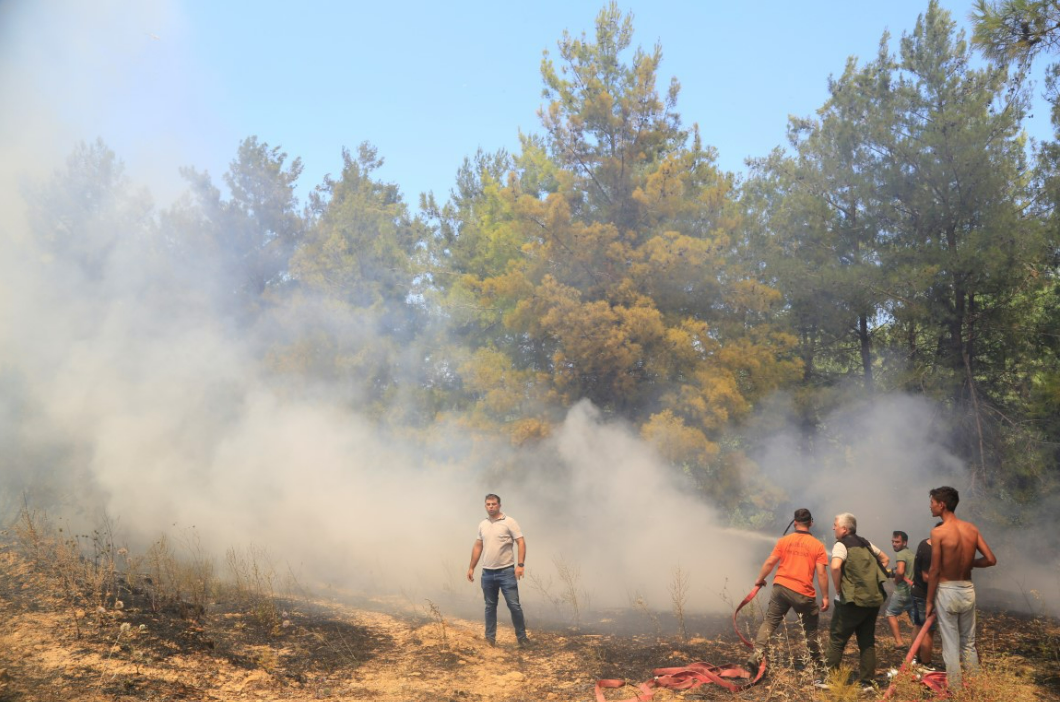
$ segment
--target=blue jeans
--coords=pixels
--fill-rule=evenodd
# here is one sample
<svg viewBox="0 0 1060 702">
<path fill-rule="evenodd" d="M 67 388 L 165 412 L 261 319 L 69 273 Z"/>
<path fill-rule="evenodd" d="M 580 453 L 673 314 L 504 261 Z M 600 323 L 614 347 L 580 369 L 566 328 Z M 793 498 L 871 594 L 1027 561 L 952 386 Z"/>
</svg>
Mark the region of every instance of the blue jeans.
<svg viewBox="0 0 1060 702">
<path fill-rule="evenodd" d="M 485 638 L 489 641 L 496 641 L 498 592 L 503 593 L 505 601 L 510 612 L 517 639 L 521 640 L 526 639 L 526 631 L 523 611 L 520 603 L 517 580 L 513 566 L 497 570 L 482 569 L 481 582 L 485 603 Z"/>
<path fill-rule="evenodd" d="M 913 596 L 909 590 L 903 592 L 897 589 L 895 589 L 891 596 L 885 612 L 886 616 L 891 617 L 898 617 L 903 613 L 908 612 L 912 624 L 916 626 L 921 626 L 924 620 L 921 616 L 917 606 L 913 599 Z"/>
<path fill-rule="evenodd" d="M 917 611 L 917 625 L 923 625 L 926 621 L 926 602 L 924 598 L 914 594 L 912 596 L 913 603 Z M 931 632 L 937 631 L 938 625 L 938 617 L 935 618 L 930 629 Z"/>
</svg>

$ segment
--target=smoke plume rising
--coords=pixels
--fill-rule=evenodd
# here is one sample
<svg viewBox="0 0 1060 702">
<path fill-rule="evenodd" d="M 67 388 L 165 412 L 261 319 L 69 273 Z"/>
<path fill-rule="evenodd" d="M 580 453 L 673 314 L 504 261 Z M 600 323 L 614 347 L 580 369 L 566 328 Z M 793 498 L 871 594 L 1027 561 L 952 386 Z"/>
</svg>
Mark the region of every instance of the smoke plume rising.
<svg viewBox="0 0 1060 702">
<path fill-rule="evenodd" d="M 758 537 L 725 528 L 716 506 L 707 505 L 626 426 L 603 418 L 587 402 L 574 406 L 554 436 L 532 451 L 463 436 L 457 426 L 439 425 L 424 443 L 385 431 L 328 388 L 286 389 L 259 360 L 273 327 L 268 320 L 250 331 L 233 324 L 217 298 L 226 290 L 208 266 L 175 270 L 153 253 L 153 243 L 109 229 L 105 257 L 95 277 L 51 257 L 34 240 L 20 183 L 42 182 L 76 143 L 100 136 L 128 161 L 131 193 L 145 182 L 156 196 L 176 193 L 177 169 L 226 127 L 204 128 L 205 102 L 181 69 L 197 69 L 180 50 L 180 13 L 167 2 L 138 6 L 96 2 L 90 15 L 72 2 L 44 41 L 31 29 L 46 19 L 27 3 L 0 4 L 0 94 L 10 96 L 0 114 L 0 476 L 0 518 L 10 519 L 23 493 L 90 526 L 102 510 L 117 518 L 128 539 L 148 543 L 162 533 L 196 531 L 219 562 L 228 548 L 257 544 L 294 569 L 308 584 L 325 583 L 346 591 L 419 600 L 445 592 L 472 604 L 480 595 L 463 579 L 486 492 L 497 492 L 527 533 L 530 573 L 559 589 L 561 566 L 580 572 L 579 586 L 595 607 L 624 607 L 635 594 L 660 610 L 669 608 L 668 584 L 678 566 L 691 577 L 690 608 L 720 612 L 749 588 L 770 544 Z M 758 459 L 768 477 L 789 491 L 790 508 L 777 516 L 777 536 L 795 507 L 808 506 L 817 517 L 816 534 L 829 545 L 831 516 L 845 510 L 857 514 L 861 533 L 884 546 L 892 529 L 905 529 L 916 542 L 930 527 L 926 491 L 937 484 L 964 485 L 957 462 L 932 440 L 930 406 L 896 397 L 828 421 L 839 455 L 817 446 L 818 464 L 799 464 L 795 436 L 781 432 Z M 370 347 L 373 326 L 341 318 L 332 322 Z M 114 113 L 124 110 L 142 123 L 142 131 L 116 131 Z M 986 572 L 984 582 L 1003 590 L 1011 571 Z M 1003 565 L 1010 556 L 995 545 Z"/>
</svg>

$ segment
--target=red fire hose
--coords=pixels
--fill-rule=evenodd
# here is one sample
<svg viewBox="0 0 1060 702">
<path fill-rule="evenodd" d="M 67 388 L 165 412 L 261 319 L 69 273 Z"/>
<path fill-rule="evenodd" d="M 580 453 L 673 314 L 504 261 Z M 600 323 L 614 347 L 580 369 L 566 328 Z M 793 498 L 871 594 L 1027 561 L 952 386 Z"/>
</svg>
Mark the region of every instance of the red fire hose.
<svg viewBox="0 0 1060 702">
<path fill-rule="evenodd" d="M 738 665 L 732 664 L 717 666 L 699 662 L 680 667 L 658 668 L 653 671 L 654 679 L 638 685 L 640 692 L 636 697 L 629 698 L 620 702 L 651 702 L 655 689 L 688 690 L 711 682 L 731 691 L 738 691 L 756 683 L 764 676 L 768 664 L 764 656 L 756 674 Z M 756 585 L 738 606 L 733 615 L 733 626 L 742 643 L 753 650 L 753 643 L 744 637 L 737 624 L 737 616 L 740 610 L 754 599 L 761 587 Z M 607 702 L 602 690 L 621 688 L 627 684 L 622 679 L 605 679 L 597 681 L 595 691 L 597 702 Z"/>
<path fill-rule="evenodd" d="M 763 657 L 756 674 L 738 665 L 715 666 L 699 662 L 680 667 L 658 668 L 653 671 L 654 679 L 637 685 L 640 693 L 636 696 L 618 702 L 651 702 L 655 689 L 688 690 L 711 682 L 731 691 L 739 691 L 756 683 L 764 676 L 768 661 Z M 902 672 L 906 670 L 935 619 L 933 612 L 925 621 L 898 671 L 898 675 L 893 676 L 882 700 L 891 699 L 896 691 L 895 683 Z M 938 671 L 924 673 L 920 679 L 921 683 L 938 694 L 946 689 L 946 673 Z M 737 624 L 737 615 L 742 608 L 752 601 L 760 590 L 760 586 L 755 586 L 739 605 L 733 615 L 733 627 L 742 643 L 753 650 L 753 643 L 744 637 Z M 595 687 L 596 702 L 607 702 L 602 690 L 622 688 L 626 685 L 625 680 L 615 679 L 598 680 Z"/>
<path fill-rule="evenodd" d="M 923 639 L 934 622 L 936 614 L 932 613 L 926 620 L 905 658 L 898 670 L 896 675 L 892 676 L 891 681 L 882 699 L 887 700 L 892 698 L 896 690 L 895 684 L 900 675 L 905 671 L 917 652 Z M 946 673 L 938 671 L 924 673 L 920 678 L 920 682 L 938 694 L 946 689 Z"/>
</svg>

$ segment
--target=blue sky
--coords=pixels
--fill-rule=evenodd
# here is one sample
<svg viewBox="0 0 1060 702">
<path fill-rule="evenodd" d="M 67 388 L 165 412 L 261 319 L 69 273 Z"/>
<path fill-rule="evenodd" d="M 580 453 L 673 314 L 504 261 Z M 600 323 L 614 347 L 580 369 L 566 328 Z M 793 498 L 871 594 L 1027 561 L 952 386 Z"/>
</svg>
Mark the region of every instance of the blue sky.
<svg viewBox="0 0 1060 702">
<path fill-rule="evenodd" d="M 54 0 L 48 2 L 0 1 L 0 87 L 18 106 L 1 123 L 0 147 L 20 157 L 10 160 L 31 171 L 66 155 L 78 139 L 103 138 L 125 162 L 134 179 L 148 184 L 162 205 L 180 189 L 179 165 L 209 170 L 218 183 L 241 138 L 252 135 L 304 160 L 301 195 L 341 167 L 341 149 L 369 140 L 387 162 L 379 176 L 400 186 L 408 202 L 415 204 L 421 191 L 432 190 L 443 199 L 463 158 L 483 149 L 516 148 L 518 131 L 537 132 L 541 94 L 540 63 L 544 49 L 552 54 L 564 30 L 590 33 L 603 1 L 549 0 L 533 3 L 314 2 L 294 3 L 180 0 L 100 1 Z M 781 2 L 769 0 L 753 3 L 630 0 L 619 7 L 634 14 L 635 45 L 662 44 L 661 89 L 673 75 L 683 84 L 678 109 L 686 125 L 698 122 L 705 142 L 718 148 L 721 167 L 742 173 L 745 158 L 763 155 L 784 142 L 788 114 L 809 115 L 826 100 L 828 75 L 841 73 L 848 55 L 871 59 L 885 30 L 896 38 L 912 29 L 927 0 Z M 942 2 L 962 27 L 967 27 L 972 0 Z M 1045 109 L 1028 125 L 1033 135 L 1050 136 Z"/>
</svg>

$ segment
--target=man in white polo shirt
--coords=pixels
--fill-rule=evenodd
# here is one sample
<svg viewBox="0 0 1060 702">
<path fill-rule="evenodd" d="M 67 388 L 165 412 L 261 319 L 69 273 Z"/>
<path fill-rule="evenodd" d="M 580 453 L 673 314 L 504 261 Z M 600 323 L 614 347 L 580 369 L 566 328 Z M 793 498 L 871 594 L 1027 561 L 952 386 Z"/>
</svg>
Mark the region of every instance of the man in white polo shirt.
<svg viewBox="0 0 1060 702">
<path fill-rule="evenodd" d="M 485 638 L 491 646 L 496 645 L 498 593 L 503 593 L 505 601 L 510 611 L 513 625 L 520 648 L 529 646 L 522 607 L 519 600 L 518 579 L 523 578 L 526 549 L 526 544 L 519 525 L 513 518 L 502 513 L 500 496 L 491 493 L 485 497 L 485 506 L 488 517 L 481 522 L 478 529 L 478 536 L 473 546 L 467 577 L 470 583 L 474 581 L 474 571 L 481 557 L 482 563 L 481 584 L 485 602 Z M 512 544 L 518 544 L 518 562 L 514 557 Z"/>
</svg>

